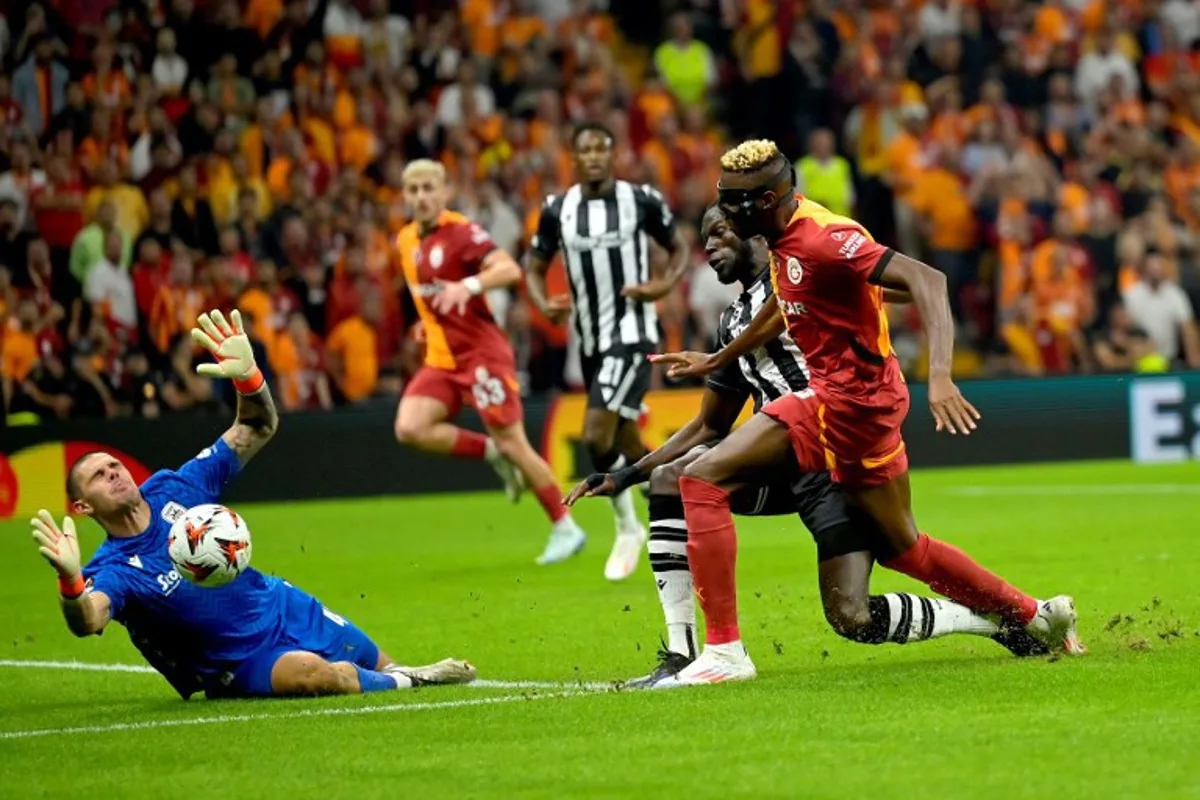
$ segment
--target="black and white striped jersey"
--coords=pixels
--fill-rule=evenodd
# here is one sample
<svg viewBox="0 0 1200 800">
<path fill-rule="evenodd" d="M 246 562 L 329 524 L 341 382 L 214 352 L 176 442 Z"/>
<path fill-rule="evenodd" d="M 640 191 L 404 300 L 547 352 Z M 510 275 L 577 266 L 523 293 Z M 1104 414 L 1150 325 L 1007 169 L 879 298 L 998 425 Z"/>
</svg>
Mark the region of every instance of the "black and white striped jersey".
<svg viewBox="0 0 1200 800">
<path fill-rule="evenodd" d="M 741 357 L 738 361 L 710 375 L 707 381 L 708 386 L 718 391 L 742 393 L 753 397 L 756 412 L 765 404 L 788 394 L 808 389 L 810 377 L 804 354 L 785 332 L 780 337 L 754 352 Z M 718 331 L 718 346 L 723 347 L 733 341 L 749 324 L 773 292 L 769 267 L 764 269 L 752 286 L 740 295 L 721 315 Z"/>
<path fill-rule="evenodd" d="M 562 250 L 574 312 L 574 324 L 583 357 L 594 356 L 619 346 L 651 346 L 659 342 L 659 325 L 655 305 L 626 299 L 621 293 L 624 288 L 650 280 L 649 237 L 668 249 L 674 238 L 674 218 L 662 195 L 650 187 L 617 180 L 611 191 L 602 196 L 587 197 L 578 183 L 562 194 L 548 197 L 542 206 L 539 224 L 530 247 L 540 256 L 549 260 Z"/>
</svg>

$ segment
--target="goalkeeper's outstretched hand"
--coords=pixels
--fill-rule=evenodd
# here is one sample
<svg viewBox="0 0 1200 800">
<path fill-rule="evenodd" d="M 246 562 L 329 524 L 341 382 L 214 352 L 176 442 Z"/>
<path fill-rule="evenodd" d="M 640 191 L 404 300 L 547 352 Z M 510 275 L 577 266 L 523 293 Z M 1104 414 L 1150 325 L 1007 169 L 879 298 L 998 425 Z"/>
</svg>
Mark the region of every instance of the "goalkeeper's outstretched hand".
<svg viewBox="0 0 1200 800">
<path fill-rule="evenodd" d="M 81 575 L 81 557 L 73 520 L 70 516 L 65 517 L 60 528 L 49 511 L 42 509 L 35 518 L 31 520 L 33 539 L 39 547 L 39 552 L 58 572 L 61 578 L 72 579 Z"/>
<path fill-rule="evenodd" d="M 210 352 L 217 362 L 197 365 L 197 374 L 209 377 L 231 379 L 239 393 L 249 394 L 259 390 L 263 384 L 263 376 L 255 360 L 250 340 L 245 330 L 240 313 L 236 308 L 231 314 L 231 324 L 219 310 L 202 313 L 197 320 L 198 327 L 192 329 L 191 336 L 195 342 Z"/>
</svg>

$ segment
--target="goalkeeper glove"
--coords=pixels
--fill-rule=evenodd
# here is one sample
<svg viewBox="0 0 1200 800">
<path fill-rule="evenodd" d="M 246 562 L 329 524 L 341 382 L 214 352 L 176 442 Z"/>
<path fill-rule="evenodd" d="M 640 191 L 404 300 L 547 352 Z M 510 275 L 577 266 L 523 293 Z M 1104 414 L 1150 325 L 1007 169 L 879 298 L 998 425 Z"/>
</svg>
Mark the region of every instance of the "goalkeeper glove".
<svg viewBox="0 0 1200 800">
<path fill-rule="evenodd" d="M 31 522 L 33 529 L 32 534 L 42 556 L 58 571 L 60 593 L 67 598 L 75 598 L 82 594 L 85 587 L 81 572 L 81 558 L 73 520 L 68 516 L 63 519 L 61 530 L 48 510 L 41 509 Z"/>
<path fill-rule="evenodd" d="M 235 309 L 231 315 L 232 326 L 218 309 L 200 314 L 197 320 L 198 328 L 193 328 L 191 334 L 194 341 L 209 351 L 216 359 L 216 364 L 200 364 L 196 369 L 198 374 L 210 377 L 231 379 L 236 390 L 242 394 L 253 394 L 264 386 L 264 376 L 255 361 L 251 344 L 244 327 L 239 310 Z"/>
</svg>

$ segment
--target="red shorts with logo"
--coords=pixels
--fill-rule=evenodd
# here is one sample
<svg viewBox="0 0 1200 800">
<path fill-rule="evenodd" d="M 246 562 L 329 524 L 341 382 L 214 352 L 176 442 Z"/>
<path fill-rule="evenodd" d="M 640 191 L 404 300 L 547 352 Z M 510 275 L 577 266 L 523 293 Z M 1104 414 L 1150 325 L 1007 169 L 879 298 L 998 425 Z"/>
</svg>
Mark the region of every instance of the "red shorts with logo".
<svg viewBox="0 0 1200 800">
<path fill-rule="evenodd" d="M 450 418 L 456 416 L 464 404 L 474 407 L 488 428 L 502 428 L 523 421 L 523 408 L 520 392 L 520 384 L 516 377 L 515 365 L 508 359 L 489 360 L 477 360 L 468 364 L 460 363 L 460 368 L 452 371 L 425 366 L 416 373 L 405 389 L 404 396 L 422 396 L 439 400 L 448 408 Z"/>
<path fill-rule="evenodd" d="M 835 482 L 851 488 L 867 488 L 884 484 L 904 474 L 909 467 L 901 427 L 910 407 L 907 390 L 896 397 L 894 403 L 886 406 L 869 405 L 816 389 L 785 396 L 765 406 L 762 412 L 786 427 L 802 472 L 830 472 Z"/>
</svg>

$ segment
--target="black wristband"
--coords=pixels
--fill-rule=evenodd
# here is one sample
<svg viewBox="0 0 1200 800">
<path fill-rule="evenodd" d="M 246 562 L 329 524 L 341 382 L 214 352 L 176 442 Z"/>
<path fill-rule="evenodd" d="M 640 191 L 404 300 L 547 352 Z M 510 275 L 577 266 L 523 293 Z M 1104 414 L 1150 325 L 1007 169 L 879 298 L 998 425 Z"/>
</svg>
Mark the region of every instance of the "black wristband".
<svg viewBox="0 0 1200 800">
<path fill-rule="evenodd" d="M 616 486 L 614 494 L 619 494 L 640 483 L 643 481 L 640 470 L 636 464 L 634 464 L 611 473 Z"/>
</svg>

